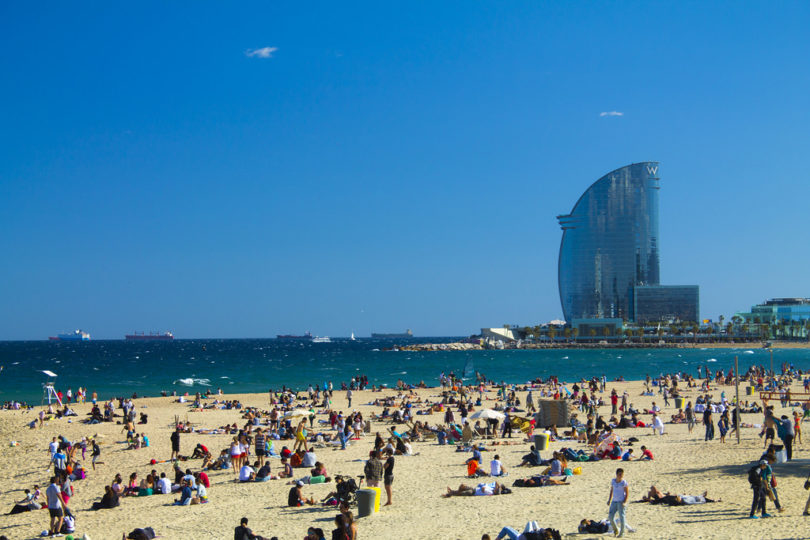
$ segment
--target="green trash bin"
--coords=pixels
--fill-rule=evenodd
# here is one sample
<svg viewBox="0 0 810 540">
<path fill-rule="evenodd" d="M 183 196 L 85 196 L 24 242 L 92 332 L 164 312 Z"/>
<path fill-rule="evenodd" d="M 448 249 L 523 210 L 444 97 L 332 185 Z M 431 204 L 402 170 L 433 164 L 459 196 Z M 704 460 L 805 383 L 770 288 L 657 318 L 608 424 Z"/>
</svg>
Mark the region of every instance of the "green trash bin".
<svg viewBox="0 0 810 540">
<path fill-rule="evenodd" d="M 358 517 L 365 517 L 371 515 L 373 512 L 376 494 L 375 490 L 367 489 L 360 489 L 356 491 L 356 495 L 358 512 Z"/>
<path fill-rule="evenodd" d="M 755 387 L 751 386 L 747 386 L 746 389 L 746 395 L 749 396 L 753 396 Z"/>
<path fill-rule="evenodd" d="M 680 397 L 676 397 L 675 400 L 675 407 L 678 409 L 682 409 L 684 406 L 684 398 Z"/>
</svg>

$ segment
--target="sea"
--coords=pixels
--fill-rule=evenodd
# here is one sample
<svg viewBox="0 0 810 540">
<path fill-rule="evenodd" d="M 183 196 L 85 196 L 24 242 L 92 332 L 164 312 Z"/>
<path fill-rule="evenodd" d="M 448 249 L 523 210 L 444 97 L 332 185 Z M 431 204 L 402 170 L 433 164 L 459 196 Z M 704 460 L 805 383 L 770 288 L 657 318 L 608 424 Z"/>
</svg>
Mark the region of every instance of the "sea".
<svg viewBox="0 0 810 540">
<path fill-rule="evenodd" d="M 642 379 L 648 374 L 653 377 L 663 373 L 686 372 L 696 375 L 698 366 L 727 370 L 732 367 L 737 356 L 742 371 L 753 365 L 770 366 L 772 353 L 775 369 L 787 362 L 802 370 L 810 370 L 810 349 L 718 349 L 581 349 L 450 351 L 422 352 L 387 350 L 403 344 L 452 342 L 455 337 L 426 339 L 333 339 L 332 343 L 267 339 L 241 339 L 175 340 L 171 342 L 137 342 L 96 340 L 84 342 L 20 341 L 0 342 L 0 401 L 17 400 L 36 405 L 42 404 L 44 383 L 52 382 L 57 390 L 76 389 L 81 386 L 98 393 L 100 399 L 125 396 L 157 396 L 164 392 L 190 393 L 221 389 L 226 393 L 265 392 L 285 386 L 301 390 L 330 381 L 337 387 L 359 375 L 367 376 L 371 384 L 393 386 L 400 380 L 415 384 L 437 385 L 440 374 L 453 372 L 458 376 L 471 368 L 498 382 L 522 383 L 538 377 L 558 376 L 562 381 L 605 375 L 611 380 L 621 376 L 627 379 Z M 55 377 L 45 375 L 44 370 L 54 373 Z"/>
</svg>

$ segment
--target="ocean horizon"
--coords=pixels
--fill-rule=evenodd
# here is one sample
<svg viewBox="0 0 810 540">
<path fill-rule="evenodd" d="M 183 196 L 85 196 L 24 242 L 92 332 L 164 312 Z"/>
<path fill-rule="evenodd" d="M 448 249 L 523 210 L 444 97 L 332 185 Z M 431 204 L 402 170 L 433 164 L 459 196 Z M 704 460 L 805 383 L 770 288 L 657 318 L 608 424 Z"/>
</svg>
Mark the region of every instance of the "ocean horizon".
<svg viewBox="0 0 810 540">
<path fill-rule="evenodd" d="M 21 341 L 0 343 L 0 401 L 18 400 L 37 405 L 42 402 L 43 382 L 52 381 L 58 390 L 76 389 L 81 386 L 98 393 L 100 399 L 122 396 L 159 396 L 163 392 L 191 393 L 221 388 L 226 394 L 265 392 L 285 386 L 299 390 L 331 381 L 337 387 L 359 375 L 366 375 L 372 385 L 395 385 L 399 380 L 436 386 L 441 372 L 460 374 L 469 361 L 477 371 L 498 382 L 523 383 L 538 377 L 557 375 L 563 382 L 605 374 L 611 380 L 621 377 L 630 380 L 680 371 L 697 375 L 697 366 L 728 370 L 738 355 L 741 371 L 752 365 L 770 366 L 770 351 L 765 349 L 680 349 L 565 349 L 454 351 L 384 351 L 404 340 L 360 338 L 356 341 L 336 339 L 329 343 L 267 339 L 176 340 L 171 342 L 129 342 L 120 340 L 76 342 Z M 786 362 L 804 370 L 810 369 L 810 349 L 774 349 L 774 368 Z M 45 369 L 58 375 L 53 378 L 43 374 Z M 430 342 L 422 339 L 411 339 L 408 343 Z"/>
</svg>

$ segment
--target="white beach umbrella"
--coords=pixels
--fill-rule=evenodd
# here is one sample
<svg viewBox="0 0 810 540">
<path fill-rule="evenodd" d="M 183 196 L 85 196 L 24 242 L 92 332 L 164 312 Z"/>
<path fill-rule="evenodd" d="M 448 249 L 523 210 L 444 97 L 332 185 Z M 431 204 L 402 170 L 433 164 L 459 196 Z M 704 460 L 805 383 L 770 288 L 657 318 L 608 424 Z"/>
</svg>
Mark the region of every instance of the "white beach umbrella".
<svg viewBox="0 0 810 540">
<path fill-rule="evenodd" d="M 310 415 L 310 411 L 305 409 L 298 408 L 288 412 L 284 414 L 283 418 L 290 418 L 307 417 Z"/>
<path fill-rule="evenodd" d="M 468 417 L 473 420 L 478 419 L 487 419 L 485 420 L 494 419 L 501 420 L 505 419 L 505 415 L 503 413 L 496 411 L 492 409 L 484 409 L 476 411 Z"/>
</svg>

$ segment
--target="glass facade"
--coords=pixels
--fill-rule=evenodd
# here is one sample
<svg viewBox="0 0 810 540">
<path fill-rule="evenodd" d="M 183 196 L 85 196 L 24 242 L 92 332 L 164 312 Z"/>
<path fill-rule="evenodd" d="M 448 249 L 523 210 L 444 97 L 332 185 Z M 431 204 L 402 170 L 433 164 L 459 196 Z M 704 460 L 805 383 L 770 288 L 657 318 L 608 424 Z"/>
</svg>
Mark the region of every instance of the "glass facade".
<svg viewBox="0 0 810 540">
<path fill-rule="evenodd" d="M 810 299 L 806 298 L 778 298 L 769 300 L 761 304 L 753 306 L 750 313 L 738 313 L 737 315 L 741 317 L 748 323 L 756 322 L 772 324 L 777 323 L 805 322 L 810 321 Z"/>
<path fill-rule="evenodd" d="M 662 286 L 636 286 L 633 290 L 633 319 L 636 323 L 643 324 L 657 322 L 699 322 L 699 286 Z"/>
<path fill-rule="evenodd" d="M 563 231 L 558 264 L 559 293 L 566 322 L 575 319 L 614 318 L 633 320 L 632 292 L 636 285 L 659 285 L 658 207 L 659 183 L 657 162 L 642 162 L 619 168 L 602 177 L 587 189 L 574 206 L 570 214 L 561 215 L 557 217 Z"/>
</svg>

